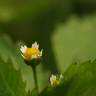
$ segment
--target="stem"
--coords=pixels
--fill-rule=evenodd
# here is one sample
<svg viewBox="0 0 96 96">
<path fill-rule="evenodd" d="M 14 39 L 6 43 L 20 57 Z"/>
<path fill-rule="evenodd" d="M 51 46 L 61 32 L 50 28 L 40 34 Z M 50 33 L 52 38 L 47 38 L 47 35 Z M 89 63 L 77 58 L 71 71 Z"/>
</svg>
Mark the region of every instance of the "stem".
<svg viewBox="0 0 96 96">
<path fill-rule="evenodd" d="M 35 87 L 38 93 L 38 89 L 37 78 L 36 71 L 36 67 L 32 67 L 34 78 Z"/>
</svg>

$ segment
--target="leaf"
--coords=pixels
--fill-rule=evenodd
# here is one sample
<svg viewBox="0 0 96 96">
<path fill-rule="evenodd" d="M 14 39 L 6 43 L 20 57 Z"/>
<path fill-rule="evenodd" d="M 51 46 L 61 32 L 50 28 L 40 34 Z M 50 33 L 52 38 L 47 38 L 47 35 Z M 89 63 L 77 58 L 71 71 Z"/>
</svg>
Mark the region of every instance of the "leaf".
<svg viewBox="0 0 96 96">
<path fill-rule="evenodd" d="M 82 64 L 76 64 L 74 65 L 76 66 L 72 65 L 73 68 L 71 69 L 70 67 L 69 70 L 65 73 L 66 75 L 66 81 L 71 83 L 67 83 L 69 87 L 68 88 L 66 95 L 67 96 L 71 96 L 69 95 L 74 96 L 95 96 L 96 92 L 96 88 L 95 85 L 96 87 L 95 81 L 96 83 L 96 68 L 95 70 L 96 66 L 96 61 L 93 61 L 92 64 L 89 60 L 88 62 L 86 62 Z M 69 74 L 72 73 L 72 75 Z M 73 71 L 70 71 L 71 70 Z M 71 76 L 73 77 L 70 77 Z"/>
<path fill-rule="evenodd" d="M 66 69 L 70 66 L 71 63 L 72 65 L 72 62 L 76 62 L 81 63 L 90 59 L 90 60 L 94 60 L 96 57 L 96 43 L 95 45 L 96 39 L 96 16 L 94 15 L 90 15 L 92 16 L 86 16 L 85 18 L 85 16 L 81 18 L 76 17 L 78 16 L 73 16 L 69 19 L 67 20 L 65 24 L 60 24 L 58 27 L 57 25 L 52 38 L 52 43 L 54 52 L 54 56 L 55 56 L 57 62 L 56 62 L 59 69 L 61 73 L 64 73 Z"/>
<path fill-rule="evenodd" d="M 19 46 L 17 49 L 16 46 L 12 41 L 9 36 L 4 34 L 5 35 L 0 36 L 0 56 L 4 62 L 5 64 L 8 60 L 9 59 L 10 59 L 14 68 L 17 70 L 21 70 L 21 72 L 23 79 L 26 83 L 26 91 L 32 90 L 34 88 L 34 84 L 32 71 L 30 67 L 26 65 L 21 56 Z"/>
<path fill-rule="evenodd" d="M 20 70 L 16 70 L 13 66 L 11 60 L 7 60 L 9 61 L 5 63 L 6 62 L 3 62 L 0 58 L 0 96 L 26 96 L 25 85 L 22 79 L 21 73 Z"/>
</svg>

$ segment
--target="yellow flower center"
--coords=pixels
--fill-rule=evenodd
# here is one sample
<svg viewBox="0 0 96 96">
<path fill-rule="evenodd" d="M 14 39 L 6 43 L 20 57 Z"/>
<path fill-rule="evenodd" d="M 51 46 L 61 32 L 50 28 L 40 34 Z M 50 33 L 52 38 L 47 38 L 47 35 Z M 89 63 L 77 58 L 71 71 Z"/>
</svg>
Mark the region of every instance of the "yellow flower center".
<svg viewBox="0 0 96 96">
<path fill-rule="evenodd" d="M 54 80 L 52 85 L 55 86 L 59 85 L 60 84 L 60 80 Z"/>
<path fill-rule="evenodd" d="M 40 54 L 40 50 L 37 48 L 27 48 L 25 53 L 23 54 L 26 60 L 31 60 L 32 58 L 32 56 L 36 56 L 36 58 L 37 58 L 41 57 L 39 56 Z"/>
</svg>

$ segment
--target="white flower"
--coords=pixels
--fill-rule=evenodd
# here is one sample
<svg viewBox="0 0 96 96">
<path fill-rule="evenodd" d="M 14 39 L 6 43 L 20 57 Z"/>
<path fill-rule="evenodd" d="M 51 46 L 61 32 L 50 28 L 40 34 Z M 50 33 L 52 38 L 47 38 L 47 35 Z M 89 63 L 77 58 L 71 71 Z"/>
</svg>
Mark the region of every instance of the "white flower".
<svg viewBox="0 0 96 96">
<path fill-rule="evenodd" d="M 40 52 L 39 47 L 39 43 L 38 45 L 36 41 L 35 43 L 33 43 L 31 48 L 28 48 L 26 45 L 22 46 L 21 45 L 20 51 L 23 53 L 21 54 L 22 56 L 25 60 L 29 60 L 41 58 L 42 54 L 42 49 Z"/>
<path fill-rule="evenodd" d="M 63 77 L 62 73 L 59 77 L 57 76 L 52 74 L 50 78 L 50 80 L 51 86 L 55 86 L 60 84 L 63 78 Z"/>
</svg>

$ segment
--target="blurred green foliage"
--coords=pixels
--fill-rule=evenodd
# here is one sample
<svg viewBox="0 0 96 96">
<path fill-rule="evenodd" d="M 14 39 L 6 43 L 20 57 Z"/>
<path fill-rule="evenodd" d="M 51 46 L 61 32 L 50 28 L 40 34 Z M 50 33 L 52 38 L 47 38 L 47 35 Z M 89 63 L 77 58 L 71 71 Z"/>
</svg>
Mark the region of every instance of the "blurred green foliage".
<svg viewBox="0 0 96 96">
<path fill-rule="evenodd" d="M 5 95 L 10 96 L 26 96 L 25 85 L 22 79 L 21 80 L 21 75 L 19 69 L 18 71 L 14 70 L 12 63 L 13 62 L 9 60 L 5 63 L 4 61 L 0 60 L 0 96 L 7 96 Z"/>
</svg>

